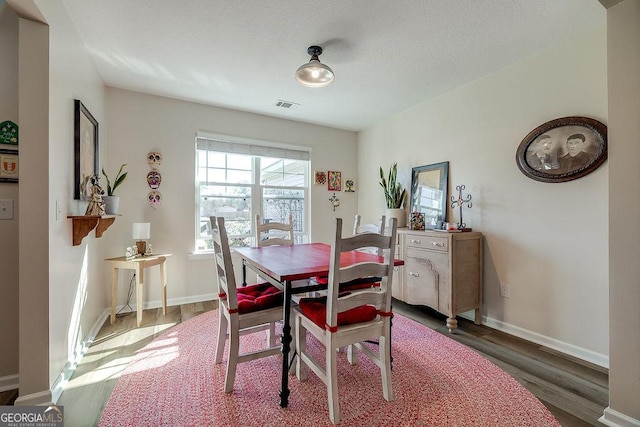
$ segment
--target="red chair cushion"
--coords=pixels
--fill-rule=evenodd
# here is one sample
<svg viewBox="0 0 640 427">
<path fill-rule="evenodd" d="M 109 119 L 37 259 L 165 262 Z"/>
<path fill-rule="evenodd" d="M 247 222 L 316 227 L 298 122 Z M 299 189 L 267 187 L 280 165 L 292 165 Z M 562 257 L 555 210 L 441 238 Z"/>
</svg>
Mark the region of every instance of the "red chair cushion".
<svg viewBox="0 0 640 427">
<path fill-rule="evenodd" d="M 302 313 L 321 328 L 325 328 L 326 318 L 326 297 L 319 297 L 317 298 L 302 298 L 299 302 L 299 308 Z M 369 321 L 375 319 L 377 315 L 377 309 L 371 305 L 364 305 L 342 312 L 338 313 L 337 320 L 338 326 L 353 324 Z"/>
<path fill-rule="evenodd" d="M 327 285 L 328 283 L 328 276 L 315 276 L 310 279 L 320 285 Z"/>
<path fill-rule="evenodd" d="M 237 287 L 238 306 L 238 310 L 240 314 L 248 313 L 275 307 L 282 306 L 283 302 L 283 291 L 268 283 L 261 283 L 238 288 Z"/>
</svg>

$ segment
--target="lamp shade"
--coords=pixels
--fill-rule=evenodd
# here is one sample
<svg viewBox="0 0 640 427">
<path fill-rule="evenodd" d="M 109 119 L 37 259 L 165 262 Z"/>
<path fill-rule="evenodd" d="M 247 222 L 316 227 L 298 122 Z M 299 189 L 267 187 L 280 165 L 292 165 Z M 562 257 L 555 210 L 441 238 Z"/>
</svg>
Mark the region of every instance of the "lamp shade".
<svg viewBox="0 0 640 427">
<path fill-rule="evenodd" d="M 309 46 L 308 53 L 312 56 L 309 62 L 299 67 L 296 72 L 295 75 L 296 80 L 303 85 L 310 87 L 323 87 L 328 85 L 333 81 L 335 77 L 334 73 L 330 67 L 320 62 L 318 57 L 322 52 L 322 48 L 318 46 Z"/>
<path fill-rule="evenodd" d="M 150 237 L 150 223 L 133 223 L 133 231 L 132 233 L 133 239 L 140 240 L 149 239 Z"/>
</svg>

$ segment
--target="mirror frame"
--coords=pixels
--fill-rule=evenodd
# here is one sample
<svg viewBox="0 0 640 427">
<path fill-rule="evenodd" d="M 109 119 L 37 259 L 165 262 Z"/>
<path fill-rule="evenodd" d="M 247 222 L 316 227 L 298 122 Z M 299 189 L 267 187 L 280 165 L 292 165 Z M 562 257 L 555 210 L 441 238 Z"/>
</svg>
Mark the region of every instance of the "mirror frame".
<svg viewBox="0 0 640 427">
<path fill-rule="evenodd" d="M 441 204 L 443 207 L 443 213 L 440 220 L 446 223 L 448 202 L 448 177 L 449 161 L 439 163 L 421 166 L 412 168 L 412 173 L 410 199 L 410 213 L 415 212 L 416 199 L 415 199 L 420 175 L 435 171 L 440 171 L 439 189 L 442 190 Z M 428 224 L 426 216 L 425 217 L 425 229 L 434 229 L 437 224 Z"/>
</svg>

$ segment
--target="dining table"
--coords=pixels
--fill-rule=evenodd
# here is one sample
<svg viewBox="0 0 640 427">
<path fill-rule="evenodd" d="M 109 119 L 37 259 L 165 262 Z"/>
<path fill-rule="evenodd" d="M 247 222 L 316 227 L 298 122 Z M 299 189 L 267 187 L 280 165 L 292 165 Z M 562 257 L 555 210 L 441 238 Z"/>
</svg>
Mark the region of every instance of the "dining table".
<svg viewBox="0 0 640 427">
<path fill-rule="evenodd" d="M 291 340 L 291 318 L 290 314 L 292 295 L 327 289 L 327 285 L 307 280 L 313 277 L 328 276 L 329 272 L 332 245 L 323 243 L 309 243 L 303 244 L 257 247 L 240 247 L 234 248 L 234 252 L 243 260 L 243 284 L 246 284 L 246 266 L 273 285 L 282 290 L 284 294 L 283 306 L 282 351 L 283 356 L 282 365 L 282 374 L 280 396 L 280 407 L 287 407 L 290 391 L 288 387 L 288 375 L 290 364 L 295 356 L 289 357 Z M 355 250 L 341 253 L 340 267 L 365 262 L 381 262 L 384 257 L 363 251 Z M 404 260 L 394 259 L 394 266 L 404 265 Z M 379 278 L 366 278 L 362 280 L 373 282 L 379 281 Z"/>
</svg>

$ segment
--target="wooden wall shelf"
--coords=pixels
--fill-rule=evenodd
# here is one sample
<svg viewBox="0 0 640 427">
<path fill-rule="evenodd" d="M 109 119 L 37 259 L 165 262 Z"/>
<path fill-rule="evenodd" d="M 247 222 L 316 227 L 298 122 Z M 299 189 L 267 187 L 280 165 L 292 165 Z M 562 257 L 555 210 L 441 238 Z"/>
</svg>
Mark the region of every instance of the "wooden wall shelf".
<svg viewBox="0 0 640 427">
<path fill-rule="evenodd" d="M 73 246 L 80 245 L 84 237 L 88 235 L 89 232 L 95 228 L 96 232 L 95 231 L 96 238 L 100 238 L 106 230 L 115 220 L 116 215 L 95 216 L 79 215 L 70 215 L 66 217 L 73 220 Z"/>
</svg>

